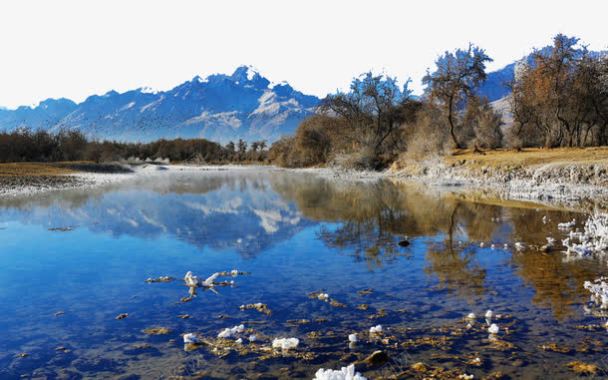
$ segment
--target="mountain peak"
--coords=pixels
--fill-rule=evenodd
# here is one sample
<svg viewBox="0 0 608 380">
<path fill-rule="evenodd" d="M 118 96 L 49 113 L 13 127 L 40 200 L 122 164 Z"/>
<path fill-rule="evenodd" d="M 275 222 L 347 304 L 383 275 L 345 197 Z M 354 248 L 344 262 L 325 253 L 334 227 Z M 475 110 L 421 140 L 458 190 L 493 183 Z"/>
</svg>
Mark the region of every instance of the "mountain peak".
<svg viewBox="0 0 608 380">
<path fill-rule="evenodd" d="M 239 84 L 252 85 L 257 88 L 266 88 L 270 85 L 270 81 L 262 76 L 257 69 L 251 66 L 242 65 L 238 67 L 230 77 L 235 83 Z"/>
</svg>

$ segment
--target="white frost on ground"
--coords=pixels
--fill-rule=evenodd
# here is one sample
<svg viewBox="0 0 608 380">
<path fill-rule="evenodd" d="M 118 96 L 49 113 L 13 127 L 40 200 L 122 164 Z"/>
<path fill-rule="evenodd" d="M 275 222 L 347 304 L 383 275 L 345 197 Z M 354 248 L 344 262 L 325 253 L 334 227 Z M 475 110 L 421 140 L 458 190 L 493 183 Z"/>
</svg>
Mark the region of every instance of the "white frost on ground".
<svg viewBox="0 0 608 380">
<path fill-rule="evenodd" d="M 355 371 L 354 363 L 347 367 L 343 367 L 339 370 L 325 369 L 319 369 L 315 374 L 314 380 L 368 380 L 358 372 Z"/>
</svg>

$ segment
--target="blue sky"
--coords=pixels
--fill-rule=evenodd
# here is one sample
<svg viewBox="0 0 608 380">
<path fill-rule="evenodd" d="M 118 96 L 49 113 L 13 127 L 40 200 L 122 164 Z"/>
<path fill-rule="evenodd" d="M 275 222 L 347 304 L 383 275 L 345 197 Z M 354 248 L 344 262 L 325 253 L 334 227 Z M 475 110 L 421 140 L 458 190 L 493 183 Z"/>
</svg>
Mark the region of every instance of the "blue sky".
<svg viewBox="0 0 608 380">
<path fill-rule="evenodd" d="M 65 97 L 79 101 L 92 94 L 100 94 L 112 89 L 120 91 L 146 86 L 161 90 L 168 89 L 197 75 L 205 76 L 217 72 L 231 72 L 241 64 L 253 65 L 272 81 L 286 80 L 297 89 L 320 96 L 339 88 L 346 88 L 352 77 L 367 70 L 383 71 L 404 81 L 408 77 L 413 78 L 413 89 L 420 91 L 420 78 L 438 55 L 447 49 L 466 46 L 469 41 L 484 47 L 495 60 L 490 69 L 499 68 L 528 53 L 532 47 L 547 45 L 553 35 L 560 32 L 581 37 L 593 50 L 608 48 L 608 25 L 605 21 L 608 3 L 588 0 L 568 1 L 488 1 L 474 0 L 462 1 L 444 0 L 406 1 L 384 0 L 365 1 L 315 0 L 300 1 L 270 0 L 179 1 L 95 0 L 5 0 L 0 3 L 0 29 L 2 58 L 0 62 L 0 106 L 10 107 L 33 104 L 50 97 Z"/>
</svg>

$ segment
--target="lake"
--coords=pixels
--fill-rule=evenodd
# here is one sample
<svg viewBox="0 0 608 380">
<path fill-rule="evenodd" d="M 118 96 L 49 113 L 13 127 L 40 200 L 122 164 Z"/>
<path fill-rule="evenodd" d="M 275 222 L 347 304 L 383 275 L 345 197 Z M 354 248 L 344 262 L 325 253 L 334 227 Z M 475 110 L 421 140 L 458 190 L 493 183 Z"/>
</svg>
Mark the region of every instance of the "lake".
<svg viewBox="0 0 608 380">
<path fill-rule="evenodd" d="M 67 190 L 29 197 L 0 200 L 0 378 L 184 378 L 234 379 L 312 378 L 319 368 L 337 369 L 352 363 L 368 378 L 457 378 L 459 374 L 520 378 L 571 378 L 576 375 L 567 365 L 576 360 L 608 368 L 605 321 L 583 311 L 589 296 L 582 283 L 603 274 L 606 265 L 595 260 L 567 260 L 561 251 L 539 252 L 547 237 L 565 238 L 557 223 L 576 219 L 579 226 L 586 220 L 584 214 L 525 202 L 499 201 L 461 192 L 441 191 L 418 185 L 393 183 L 387 180 L 356 182 L 332 180 L 309 173 L 254 168 L 235 170 L 170 171 L 87 190 Z M 223 271 L 213 288 L 198 288 L 192 298 L 182 278 L 189 270 L 202 279 Z M 271 349 L 274 338 L 299 338 L 299 346 L 292 350 Z M 218 339 L 219 332 L 242 324 L 245 330 L 228 339 Z M 203 344 L 184 346 L 182 334 L 195 332 Z M 264 303 L 268 309 L 241 309 L 241 305 Z M 487 333 L 491 322 L 499 327 L 498 335 Z M 145 282 L 169 275 L 174 281 Z M 348 335 L 356 333 L 358 342 L 349 345 Z M 381 324 L 382 332 L 370 334 L 370 328 Z M 493 315 L 488 324 L 484 316 L 490 308 Z M 525 243 L 525 249 L 515 249 L 515 242 Z"/>
</svg>

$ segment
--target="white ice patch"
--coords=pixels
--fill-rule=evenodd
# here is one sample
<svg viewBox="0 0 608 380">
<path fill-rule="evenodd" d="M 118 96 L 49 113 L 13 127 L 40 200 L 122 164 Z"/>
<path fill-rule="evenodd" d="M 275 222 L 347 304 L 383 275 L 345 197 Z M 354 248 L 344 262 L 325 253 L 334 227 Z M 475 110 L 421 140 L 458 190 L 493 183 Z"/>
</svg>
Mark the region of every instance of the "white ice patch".
<svg viewBox="0 0 608 380">
<path fill-rule="evenodd" d="M 368 380 L 358 372 L 355 371 L 354 363 L 346 367 L 342 367 L 340 370 L 324 369 L 319 369 L 315 374 L 314 380 Z"/>
<path fill-rule="evenodd" d="M 288 350 L 297 348 L 299 344 L 299 339 L 295 338 L 275 338 L 272 343 L 272 347 L 277 349 Z"/>
</svg>

